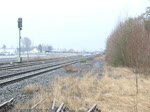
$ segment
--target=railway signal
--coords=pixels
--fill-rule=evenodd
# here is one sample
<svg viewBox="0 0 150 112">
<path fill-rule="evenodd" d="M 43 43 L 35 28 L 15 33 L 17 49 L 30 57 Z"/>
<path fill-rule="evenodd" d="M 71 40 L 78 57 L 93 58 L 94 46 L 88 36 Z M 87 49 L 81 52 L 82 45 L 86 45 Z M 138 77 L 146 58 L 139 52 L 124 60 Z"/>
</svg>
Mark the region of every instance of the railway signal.
<svg viewBox="0 0 150 112">
<path fill-rule="evenodd" d="M 18 62 L 22 62 L 21 51 L 21 36 L 22 24 L 22 18 L 18 18 L 18 22 L 19 34 L 19 53 Z"/>
</svg>

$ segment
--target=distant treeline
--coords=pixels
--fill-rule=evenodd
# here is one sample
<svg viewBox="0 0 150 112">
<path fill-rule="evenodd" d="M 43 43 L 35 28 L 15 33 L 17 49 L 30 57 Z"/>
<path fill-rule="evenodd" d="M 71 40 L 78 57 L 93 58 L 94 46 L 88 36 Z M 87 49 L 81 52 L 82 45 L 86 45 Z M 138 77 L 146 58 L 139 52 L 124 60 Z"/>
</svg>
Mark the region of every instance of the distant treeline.
<svg viewBox="0 0 150 112">
<path fill-rule="evenodd" d="M 134 18 L 129 18 L 123 22 L 121 22 L 111 34 L 108 39 L 107 41 L 106 56 L 106 60 L 110 65 L 117 66 L 126 66 L 131 68 L 137 73 L 139 73 L 150 74 L 150 8 L 149 6 L 146 10 L 146 12 L 142 14 L 138 17 Z"/>
</svg>

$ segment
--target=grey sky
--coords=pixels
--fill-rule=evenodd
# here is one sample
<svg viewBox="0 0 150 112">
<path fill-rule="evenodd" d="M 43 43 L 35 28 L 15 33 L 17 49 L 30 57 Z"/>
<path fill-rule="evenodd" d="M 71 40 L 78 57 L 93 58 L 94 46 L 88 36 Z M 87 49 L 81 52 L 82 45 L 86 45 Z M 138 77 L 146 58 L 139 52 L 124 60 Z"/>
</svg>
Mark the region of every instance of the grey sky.
<svg viewBox="0 0 150 112">
<path fill-rule="evenodd" d="M 18 17 L 23 17 L 23 24 L 22 37 L 29 37 L 32 41 L 34 45 L 43 44 L 49 44 L 57 48 L 61 48 L 61 49 L 65 48 L 69 49 L 72 48 L 78 50 L 100 50 L 105 48 L 106 40 L 108 36 L 112 30 L 115 26 L 117 22 L 127 17 L 136 16 L 145 11 L 145 7 L 150 6 L 150 2 L 147 0 L 0 0 L 0 48 L 4 43 L 9 47 L 14 46 L 12 47 L 17 47 L 18 43 L 18 34 L 17 21 Z"/>
</svg>

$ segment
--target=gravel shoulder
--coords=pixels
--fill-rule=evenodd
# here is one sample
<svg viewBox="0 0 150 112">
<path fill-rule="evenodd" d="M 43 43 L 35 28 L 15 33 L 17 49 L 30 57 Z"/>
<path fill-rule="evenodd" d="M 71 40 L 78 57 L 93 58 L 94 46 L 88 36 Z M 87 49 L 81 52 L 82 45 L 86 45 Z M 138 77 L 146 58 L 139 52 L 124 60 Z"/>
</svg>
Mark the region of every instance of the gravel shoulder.
<svg viewBox="0 0 150 112">
<path fill-rule="evenodd" d="M 73 68 L 78 70 L 78 72 L 76 72 L 66 71 L 65 67 L 63 68 L 58 69 L 45 74 L 30 78 L 31 79 L 26 79 L 16 83 L 2 87 L 0 89 L 0 104 L 14 97 L 16 98 L 16 102 L 19 103 L 23 103 L 32 98 L 33 98 L 33 94 L 24 94 L 23 92 L 23 88 L 28 85 L 31 84 L 35 84 L 40 85 L 46 88 L 46 87 L 50 85 L 50 83 L 54 82 L 56 77 L 63 77 L 72 75 L 82 77 L 82 73 L 83 74 L 90 72 L 94 72 L 92 73 L 97 74 L 100 76 L 102 76 L 103 66 L 104 68 L 105 62 L 105 61 L 101 59 L 94 59 L 92 60 L 87 60 L 83 62 L 81 62 L 71 65 L 72 67 Z"/>
</svg>

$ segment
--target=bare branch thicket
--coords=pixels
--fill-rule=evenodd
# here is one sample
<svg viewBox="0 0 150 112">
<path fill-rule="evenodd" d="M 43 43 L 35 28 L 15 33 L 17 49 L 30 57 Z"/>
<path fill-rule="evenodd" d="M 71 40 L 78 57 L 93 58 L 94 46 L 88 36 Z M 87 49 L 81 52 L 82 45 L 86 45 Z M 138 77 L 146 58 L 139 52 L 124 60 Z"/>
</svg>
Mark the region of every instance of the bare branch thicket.
<svg viewBox="0 0 150 112">
<path fill-rule="evenodd" d="M 143 73 L 147 75 L 150 73 L 150 69 L 149 71 L 150 65 L 150 28 L 150 17 L 149 19 L 147 15 L 146 18 L 147 16 L 146 20 L 144 16 L 139 17 L 141 18 L 130 18 L 124 22 L 120 23 L 118 26 L 112 33 L 109 37 L 107 42 L 107 46 L 106 61 L 110 64 L 116 66 L 126 66 L 132 68 L 134 72 L 139 73 Z M 147 13 L 148 11 L 145 13 L 148 15 Z"/>
</svg>

